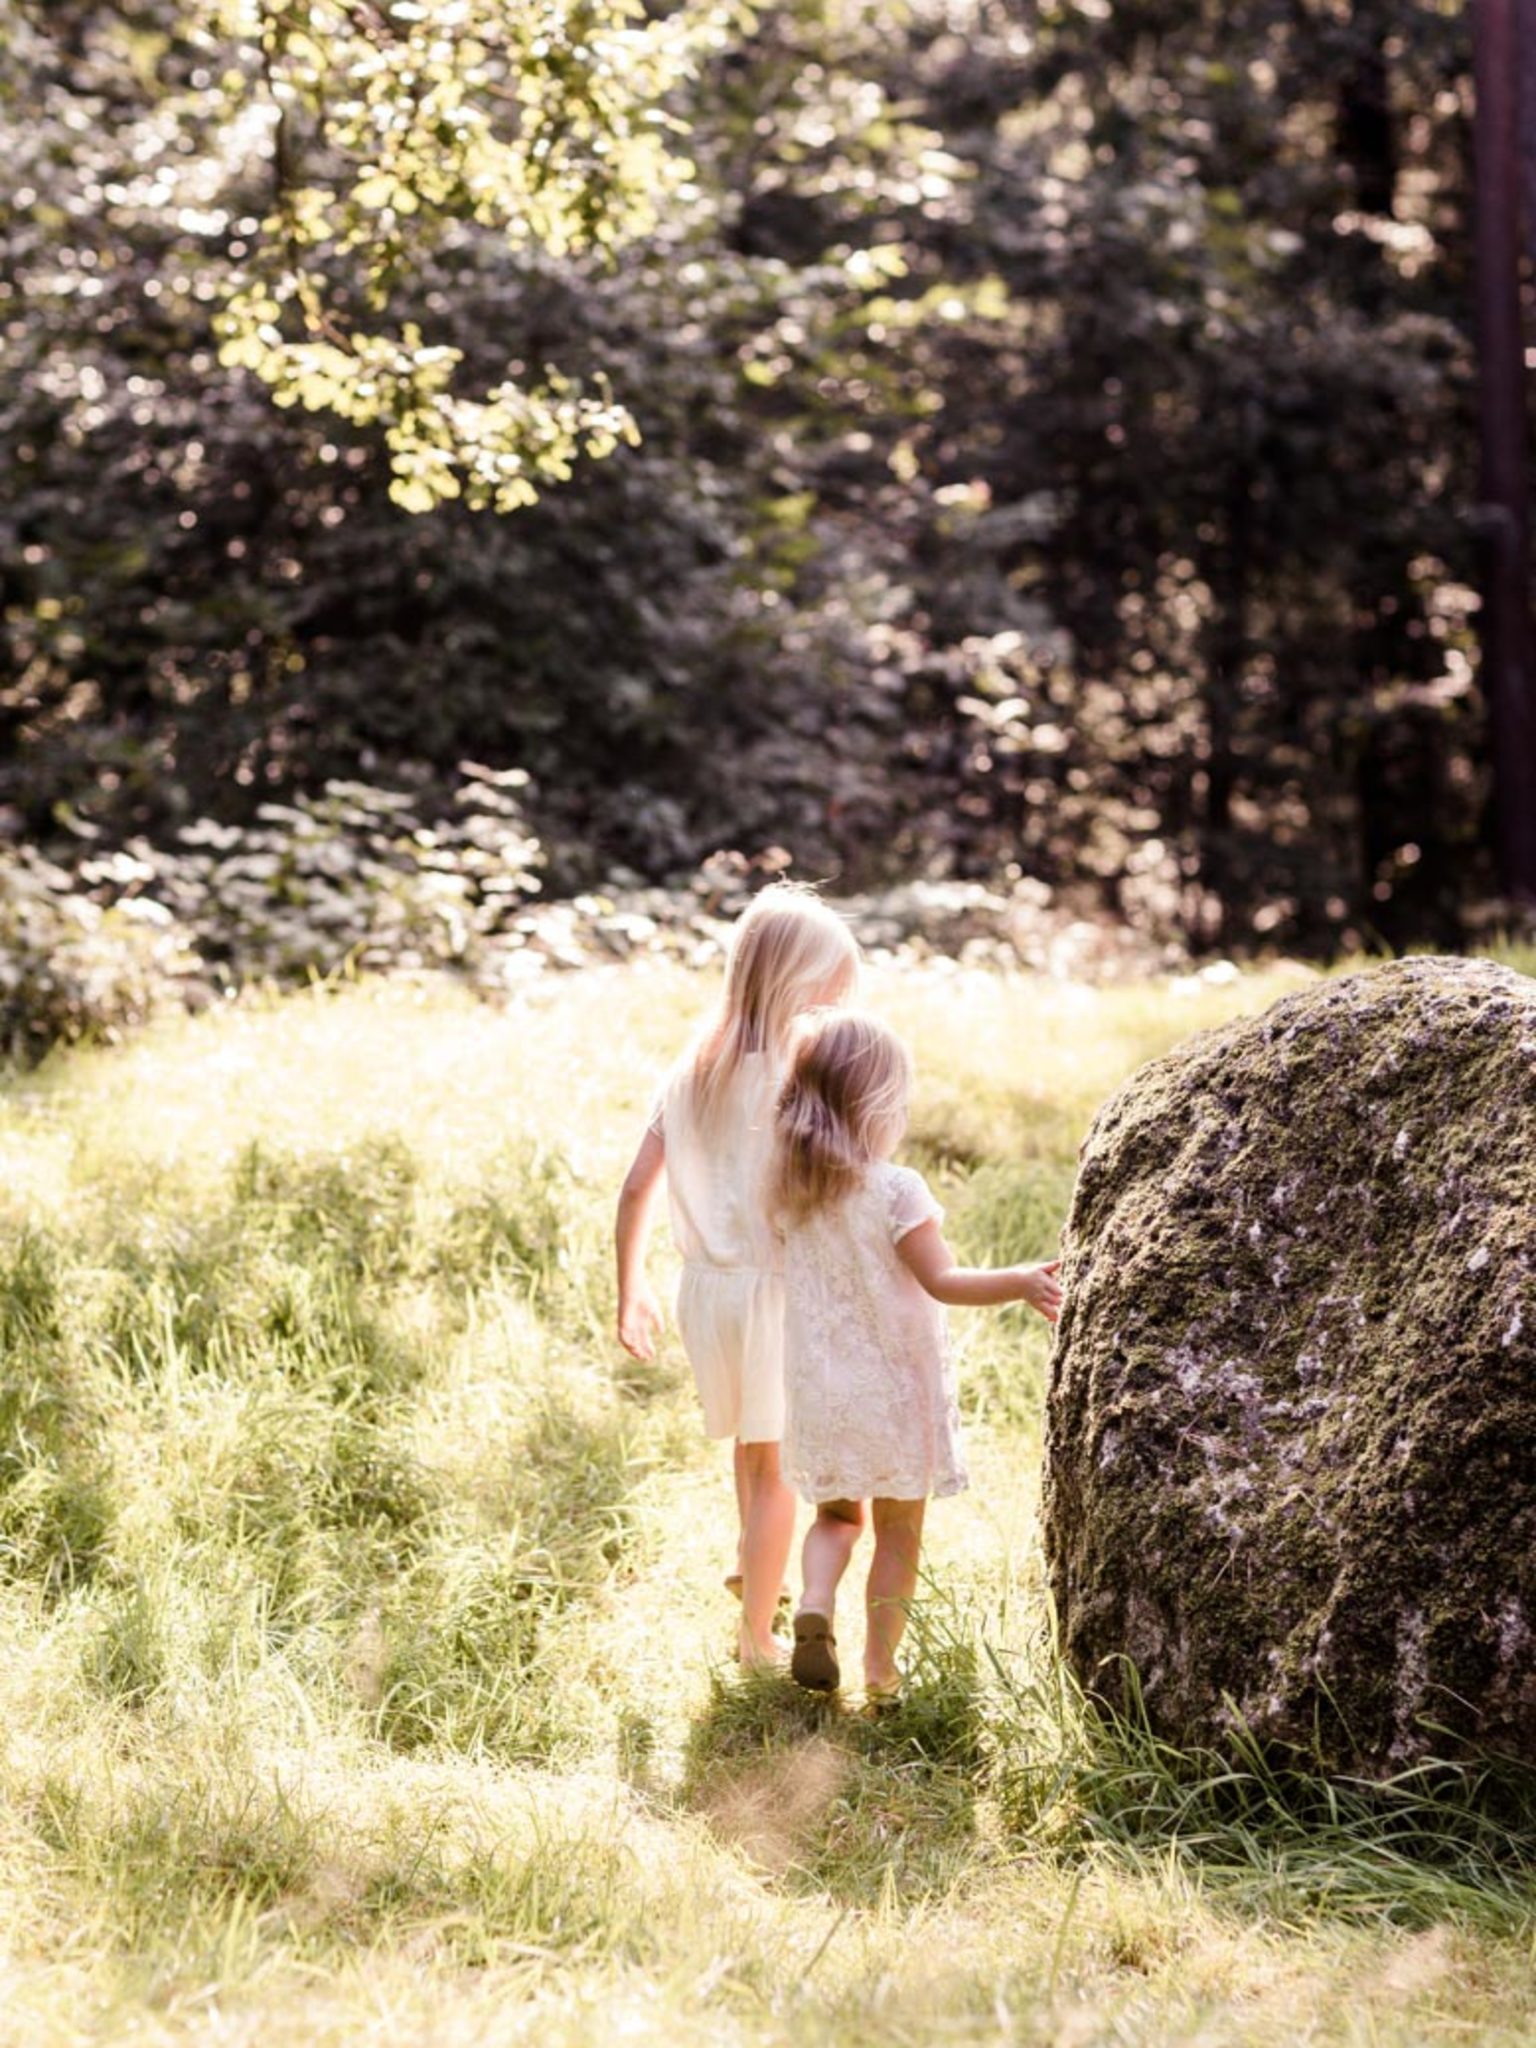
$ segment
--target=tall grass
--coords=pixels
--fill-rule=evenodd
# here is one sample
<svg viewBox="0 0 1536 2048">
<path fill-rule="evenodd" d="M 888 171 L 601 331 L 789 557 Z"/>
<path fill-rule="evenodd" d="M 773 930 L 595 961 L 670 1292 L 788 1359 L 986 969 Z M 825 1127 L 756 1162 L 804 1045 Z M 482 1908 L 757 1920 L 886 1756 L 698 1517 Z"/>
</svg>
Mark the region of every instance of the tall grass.
<svg viewBox="0 0 1536 2048">
<path fill-rule="evenodd" d="M 0 1099 L 0 1632 L 0 2042 L 253 2040 L 890 2042 L 1514 2040 L 1535 2015 L 1530 1791 L 1515 1775 L 1425 1770 L 1386 1786 L 1319 1786 L 1256 1757 L 1190 1758 L 1088 1709 L 1050 1654 L 1034 1509 L 1046 1331 L 1019 1313 L 956 1319 L 976 1488 L 936 1511 L 902 1707 L 877 1719 L 739 1674 L 729 1659 L 734 1512 L 725 1460 L 702 1440 L 676 1342 L 642 1368 L 611 1344 L 610 1202 L 656 1069 L 684 1040 L 710 989 L 685 972 L 642 966 L 569 978 L 498 1014 L 444 988 L 363 987 L 234 1008 L 10 1078 Z M 918 1050 L 912 1153 L 938 1181 L 956 1241 L 975 1257 L 1044 1256 L 1055 1239 L 1085 1121 L 1127 1068 L 1189 1029 L 1267 1000 L 1303 971 L 1096 991 L 935 967 L 875 970 L 871 994 Z M 856 1600 L 842 1630 L 857 1669 Z"/>
<path fill-rule="evenodd" d="M 1421 1927 L 1451 1917 L 1495 1935 L 1528 1939 L 1536 1925 L 1536 1773 L 1507 1760 L 1429 1760 L 1379 1780 L 1325 1778 L 1302 1757 L 1280 1758 L 1237 1729 L 1225 1752 L 1187 1752 L 1162 1741 L 1150 1726 L 1131 1671 L 1125 1712 L 1088 1701 L 1060 1662 L 1040 1647 L 1031 1668 L 991 1657 L 1002 1702 L 994 1720 L 999 1796 L 1020 1835 L 1052 1840 L 1062 1854 L 1109 1848 L 1127 1868 L 1181 1866 L 1227 1905 L 1303 1922 L 1316 1913 Z"/>
</svg>

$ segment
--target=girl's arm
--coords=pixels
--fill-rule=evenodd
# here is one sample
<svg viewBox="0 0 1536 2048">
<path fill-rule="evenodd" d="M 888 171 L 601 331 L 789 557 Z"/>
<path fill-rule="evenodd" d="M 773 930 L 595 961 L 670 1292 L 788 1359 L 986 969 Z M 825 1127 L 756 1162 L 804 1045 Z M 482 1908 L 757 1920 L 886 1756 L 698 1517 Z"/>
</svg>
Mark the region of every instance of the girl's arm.
<svg viewBox="0 0 1536 2048">
<path fill-rule="evenodd" d="M 623 1182 L 618 1201 L 615 1230 L 618 1291 L 617 1332 L 622 1348 L 639 1359 L 652 1358 L 662 1325 L 661 1308 L 646 1274 L 645 1262 L 654 1204 L 665 1166 L 664 1139 L 657 1130 L 647 1129 Z"/>
<path fill-rule="evenodd" d="M 1019 1300 L 1027 1302 L 1053 1323 L 1057 1321 L 1063 1294 L 1056 1276 L 1060 1261 L 992 1269 L 959 1266 L 935 1222 L 928 1220 L 907 1232 L 896 1241 L 897 1254 L 927 1292 L 936 1300 L 947 1305 L 993 1305 Z"/>
</svg>

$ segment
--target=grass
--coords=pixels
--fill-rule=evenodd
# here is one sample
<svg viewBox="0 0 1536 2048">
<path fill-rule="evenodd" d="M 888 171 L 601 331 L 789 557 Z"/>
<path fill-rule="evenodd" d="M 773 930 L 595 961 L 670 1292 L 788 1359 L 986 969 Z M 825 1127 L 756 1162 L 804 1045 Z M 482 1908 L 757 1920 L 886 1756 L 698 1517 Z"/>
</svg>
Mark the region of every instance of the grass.
<svg viewBox="0 0 1536 2048">
<path fill-rule="evenodd" d="M 955 1318 L 975 1487 L 936 1511 L 903 1708 L 877 1723 L 730 1666 L 732 1509 L 725 1458 L 702 1440 L 677 1346 L 642 1369 L 611 1342 L 610 1203 L 652 1084 L 710 992 L 681 969 L 643 964 L 565 977 L 497 1012 L 437 985 L 362 986 L 228 1008 L 8 1078 L 0 1104 L 0 2044 L 668 2042 L 875 2048 L 911 2043 L 1407 2044 L 1524 2041 L 1536 2025 L 1536 1819 L 1526 1783 L 1427 1770 L 1385 1789 L 1288 1780 L 1261 1760 L 1176 1756 L 1139 1724 L 1094 1721 L 1050 1654 L 1034 1508 L 1046 1331 L 1019 1311 Z M 1058 1230 L 1085 1122 L 1124 1073 L 1189 1030 L 1262 1005 L 1305 975 L 1295 967 L 1102 990 L 933 965 L 873 970 L 868 995 L 914 1043 L 920 1077 L 909 1154 L 937 1179 L 955 1240 L 975 1257 L 1044 1255 Z M 842 1630 L 857 1665 L 854 1602 Z"/>
</svg>

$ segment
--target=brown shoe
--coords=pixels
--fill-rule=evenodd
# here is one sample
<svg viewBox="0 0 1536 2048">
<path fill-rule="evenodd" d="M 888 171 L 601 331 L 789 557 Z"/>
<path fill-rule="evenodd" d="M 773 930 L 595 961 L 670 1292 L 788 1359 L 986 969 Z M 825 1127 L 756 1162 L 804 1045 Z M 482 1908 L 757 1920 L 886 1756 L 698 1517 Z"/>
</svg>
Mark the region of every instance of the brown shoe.
<svg viewBox="0 0 1536 2048">
<path fill-rule="evenodd" d="M 830 1617 L 813 1610 L 802 1610 L 794 1618 L 793 1629 L 794 1644 L 790 1667 L 792 1679 L 807 1690 L 829 1693 L 836 1690 L 840 1683 L 840 1671 Z"/>
</svg>

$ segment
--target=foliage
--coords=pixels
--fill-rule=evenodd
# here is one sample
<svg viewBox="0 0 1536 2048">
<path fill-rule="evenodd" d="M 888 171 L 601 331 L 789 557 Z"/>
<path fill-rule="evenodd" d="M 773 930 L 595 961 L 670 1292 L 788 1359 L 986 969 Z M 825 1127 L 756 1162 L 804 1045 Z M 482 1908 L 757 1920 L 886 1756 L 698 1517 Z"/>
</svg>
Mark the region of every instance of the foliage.
<svg viewBox="0 0 1536 2048">
<path fill-rule="evenodd" d="M 223 300 L 214 323 L 224 367 L 254 371 L 279 402 L 385 429 L 395 503 L 421 512 L 453 497 L 504 511 L 534 501 L 539 479 L 567 477 L 578 452 L 601 457 L 636 429 L 605 389 L 587 397 L 555 370 L 532 382 L 519 366 L 478 399 L 455 385 L 464 352 L 400 314 L 435 247 L 480 234 L 559 257 L 610 247 L 645 230 L 689 173 L 662 105 L 710 29 L 686 10 L 653 22 L 636 0 L 545 0 L 531 8 L 494 0 L 348 5 L 331 0 L 215 0 L 133 16 L 77 5 L 40 14 L 15 0 L 7 9 L 15 96 L 106 118 L 134 163 L 105 194 L 87 161 L 73 165 L 74 199 L 104 198 L 129 231 L 176 208 L 222 256 L 191 289 L 199 299 Z M 191 177 L 144 144 L 174 132 L 201 136 L 206 157 Z M 198 214 L 194 196 L 222 202 Z"/>
<path fill-rule="evenodd" d="M 182 828 L 177 852 L 162 855 L 147 847 L 116 866 L 116 879 L 145 887 L 174 913 L 181 929 L 196 934 L 204 962 L 241 977 L 285 981 L 349 967 L 370 969 L 473 966 L 490 938 L 511 928 L 529 895 L 538 891 L 541 851 L 526 827 L 520 802 L 525 775 L 464 764 L 452 814 L 424 823 L 410 794 L 353 783 L 329 782 L 318 797 L 261 806 L 254 828 L 243 831 L 204 818 Z"/>
<path fill-rule="evenodd" d="M 715 847 L 788 847 L 802 870 L 869 887 L 901 874 L 1039 884 L 1070 909 L 1222 949 L 1459 942 L 1487 890 L 1487 739 L 1475 675 L 1465 13 L 1456 0 L 1385 4 L 1011 9 L 999 0 L 804 0 L 758 13 L 655 9 L 623 28 L 655 55 L 613 86 L 599 33 L 567 67 L 515 45 L 538 10 L 269 7 L 271 83 L 251 46 L 231 68 L 161 8 L 17 10 L 31 40 L 7 82 L 29 117 L 8 127 L 3 299 L 10 351 L 0 422 L 9 471 L 1 792 L 13 832 L 55 842 L 64 817 L 163 849 L 191 818 L 232 825 L 340 779 L 447 796 L 460 759 L 524 771 L 555 894 L 689 873 Z M 426 437 L 411 502 L 451 486 L 494 498 L 508 480 L 495 453 L 475 467 L 486 392 L 532 392 L 553 357 L 552 407 L 610 389 L 642 437 L 512 517 L 472 518 L 461 500 L 414 519 L 388 501 L 413 434 Z M 564 105 L 572 115 L 545 216 L 507 217 L 524 143 Z M 304 20 L 345 46 L 350 86 L 321 96 Z M 272 196 L 270 91 L 289 91 L 287 214 Z M 515 70 L 538 105 L 511 136 L 489 86 Z M 227 346 L 323 404 L 279 409 Z M 467 167 L 490 149 L 499 169 L 482 219 Z M 393 110 L 378 152 L 358 138 L 370 94 Z M 510 23 L 506 44 L 454 27 L 486 13 Z M 394 67 L 421 64 L 423 97 L 393 95 Z M 414 391 L 386 428 L 361 413 Z M 379 373 L 359 402 L 356 351 Z"/>
<path fill-rule="evenodd" d="M 567 479 L 578 452 L 599 458 L 637 435 L 632 417 L 604 391 L 587 398 L 554 370 L 536 387 L 515 373 L 476 400 L 452 389 L 464 352 L 448 343 L 430 344 L 412 319 L 385 333 L 359 327 L 350 308 L 360 298 L 372 320 L 408 290 L 434 245 L 468 229 L 493 230 L 514 247 L 536 246 L 556 257 L 641 233 L 690 168 L 670 150 L 660 101 L 680 75 L 690 48 L 686 14 L 650 22 L 637 0 L 546 0 L 532 8 L 491 0 L 363 7 L 219 0 L 204 40 L 260 50 L 256 69 L 272 139 L 274 204 L 220 319 L 221 363 L 260 375 L 280 404 L 332 412 L 355 426 L 385 423 L 394 501 L 408 511 L 429 511 L 451 497 L 505 512 L 535 501 L 539 479 Z"/>
<path fill-rule="evenodd" d="M 522 814 L 522 771 L 492 771 L 468 762 L 462 768 L 451 815 L 424 822 L 411 795 L 352 783 L 329 782 L 319 796 L 263 805 L 246 831 L 204 817 L 182 828 L 174 848 L 158 849 L 137 838 L 118 852 L 81 857 L 74 875 L 26 849 L 0 853 L 0 1038 L 12 1056 L 38 1057 L 56 1043 L 117 1035 L 168 1001 L 199 1003 L 249 981 L 287 983 L 348 972 L 452 968 L 491 982 L 527 941 L 523 912 L 540 885 L 542 853 Z"/>
<path fill-rule="evenodd" d="M 194 964 L 185 939 L 162 904 L 125 898 L 106 908 L 64 870 L 27 849 L 0 848 L 0 1042 L 11 1057 L 40 1055 L 55 1043 L 110 1036 L 147 1017 L 164 996 L 183 985 Z"/>
<path fill-rule="evenodd" d="M 391 973 L 449 973 L 498 1001 L 544 974 L 623 959 L 685 960 L 696 966 L 722 958 L 733 923 L 776 862 L 720 854 L 673 888 L 626 888 L 546 902 L 539 894 L 545 852 L 526 826 L 527 777 L 461 762 L 453 815 L 425 823 L 422 799 L 408 792 L 333 781 L 316 797 L 263 806 L 247 829 L 196 819 L 166 848 L 136 837 L 116 853 L 81 857 L 74 876 L 24 853 L 9 872 L 13 917 L 0 931 L 11 951 L 3 970 L 11 1055 L 31 1060 L 61 1041 L 109 1037 L 160 1008 L 197 1008 L 247 989 Z M 1132 930 L 1074 920 L 1036 887 L 914 882 L 836 902 L 861 945 L 887 956 L 1009 969 L 1020 964 L 1093 980 L 1119 979 L 1187 962 L 1177 945 L 1151 945 Z M 543 1266 L 558 1242 L 557 1180 L 544 1173 L 520 1188 L 517 1213 L 468 1207 L 464 1232 L 519 1261 Z"/>
</svg>

